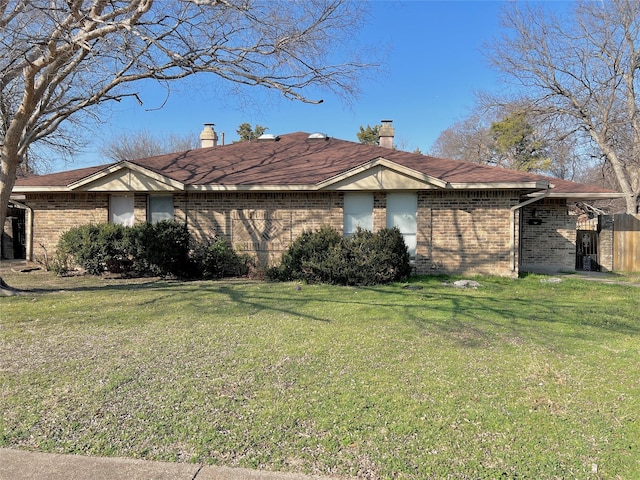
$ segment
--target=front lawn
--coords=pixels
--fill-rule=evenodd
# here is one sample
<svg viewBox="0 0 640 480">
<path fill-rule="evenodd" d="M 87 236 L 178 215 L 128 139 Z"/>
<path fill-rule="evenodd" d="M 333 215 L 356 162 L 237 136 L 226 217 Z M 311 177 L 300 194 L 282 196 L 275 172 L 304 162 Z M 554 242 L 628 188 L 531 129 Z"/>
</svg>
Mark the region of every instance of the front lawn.
<svg viewBox="0 0 640 480">
<path fill-rule="evenodd" d="M 410 290 L 405 284 L 360 288 L 233 281 L 195 282 L 105 280 L 86 277 L 60 279 L 44 272 L 4 275 L 9 284 L 33 289 L 24 296 L 0 298 L 0 446 L 54 452 L 167 460 L 372 479 L 640 478 L 640 288 L 583 281 L 566 276 L 560 284 L 534 274 L 522 279 L 479 278 L 479 289 L 459 289 L 443 284 L 455 279 L 423 276 L 412 281 Z"/>
</svg>

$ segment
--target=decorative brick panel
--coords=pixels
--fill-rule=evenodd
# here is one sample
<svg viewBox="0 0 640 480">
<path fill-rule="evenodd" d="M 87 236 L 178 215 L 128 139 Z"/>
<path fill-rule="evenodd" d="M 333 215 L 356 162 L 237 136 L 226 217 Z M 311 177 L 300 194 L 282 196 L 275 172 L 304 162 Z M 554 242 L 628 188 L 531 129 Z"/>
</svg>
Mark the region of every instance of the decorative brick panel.
<svg viewBox="0 0 640 480">
<path fill-rule="evenodd" d="M 192 232 L 199 238 L 217 236 L 228 242 L 238 251 L 254 255 L 261 267 L 278 262 L 282 254 L 291 243 L 296 238 L 305 230 L 316 230 L 325 225 L 329 225 L 342 232 L 342 193 L 190 193 L 175 198 L 176 218 L 185 218 Z"/>
</svg>

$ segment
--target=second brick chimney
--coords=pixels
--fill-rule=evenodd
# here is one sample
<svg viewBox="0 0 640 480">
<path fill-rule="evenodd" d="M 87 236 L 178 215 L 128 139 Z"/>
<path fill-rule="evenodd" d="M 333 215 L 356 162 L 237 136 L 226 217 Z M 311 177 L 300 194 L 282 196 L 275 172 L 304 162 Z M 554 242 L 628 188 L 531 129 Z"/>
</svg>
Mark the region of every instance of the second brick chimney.
<svg viewBox="0 0 640 480">
<path fill-rule="evenodd" d="M 204 124 L 204 127 L 200 135 L 201 147 L 202 148 L 212 147 L 217 146 L 218 138 L 217 134 L 213 128 L 215 124 Z"/>
</svg>

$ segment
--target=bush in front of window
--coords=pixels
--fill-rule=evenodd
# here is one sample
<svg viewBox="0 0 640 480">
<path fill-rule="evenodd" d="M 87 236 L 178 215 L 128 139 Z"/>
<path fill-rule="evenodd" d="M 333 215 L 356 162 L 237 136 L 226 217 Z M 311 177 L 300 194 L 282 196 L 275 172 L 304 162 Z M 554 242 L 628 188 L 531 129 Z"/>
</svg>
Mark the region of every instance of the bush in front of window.
<svg viewBox="0 0 640 480">
<path fill-rule="evenodd" d="M 186 225 L 175 221 L 160 221 L 162 222 L 138 224 L 132 227 L 115 224 L 84 225 L 70 229 L 60 237 L 56 250 L 56 257 L 49 267 L 55 272 L 62 275 L 77 267 L 81 268 L 91 275 L 100 275 L 106 273 L 115 273 L 133 276 L 172 275 L 184 278 L 198 278 L 211 279 L 247 275 L 251 264 L 250 257 L 243 255 L 239 255 L 221 239 L 206 239 L 202 241 L 194 241 Z"/>
<path fill-rule="evenodd" d="M 53 271 L 59 274 L 64 274 L 76 266 L 81 266 L 88 274 L 99 275 L 107 271 L 121 273 L 132 267 L 129 252 L 129 242 L 127 234 L 127 227 L 114 224 L 90 224 L 70 229 L 60 237 L 56 250 L 56 256 L 51 267 Z"/>
<path fill-rule="evenodd" d="M 128 234 L 131 249 L 130 253 L 133 260 L 133 270 L 140 275 L 173 275 L 181 277 L 188 276 L 190 269 L 190 251 L 191 237 L 186 224 L 168 220 L 155 223 L 144 223 L 129 227 Z"/>
<path fill-rule="evenodd" d="M 325 283 L 341 285 L 371 285 L 388 283 L 408 277 L 411 272 L 410 257 L 402 235 L 397 227 L 383 229 L 375 233 L 359 228 L 351 236 L 342 238 L 337 231 L 329 227 L 325 227 L 315 232 L 304 232 L 290 247 L 283 256 L 281 264 L 267 269 L 266 274 L 267 278 L 278 281 L 298 280 L 310 283 Z"/>
</svg>

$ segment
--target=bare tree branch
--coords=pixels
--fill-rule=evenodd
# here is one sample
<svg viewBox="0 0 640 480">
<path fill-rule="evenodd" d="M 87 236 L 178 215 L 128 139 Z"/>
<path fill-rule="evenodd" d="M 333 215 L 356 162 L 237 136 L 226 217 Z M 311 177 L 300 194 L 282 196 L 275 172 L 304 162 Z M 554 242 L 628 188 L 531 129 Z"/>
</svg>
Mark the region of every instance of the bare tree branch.
<svg viewBox="0 0 640 480">
<path fill-rule="evenodd" d="M 359 61 L 357 43 L 348 41 L 361 24 L 366 4 L 347 0 L 288 0 L 286 6 L 265 0 L 65 0 L 0 0 L 0 225 L 4 225 L 4 216 L 18 166 L 24 159 L 30 146 L 47 142 L 63 150 L 73 148 L 76 135 L 72 132 L 65 143 L 64 127 L 93 114 L 104 103 L 131 98 L 141 101 L 140 81 L 151 79 L 166 84 L 192 75 L 207 73 L 234 85 L 260 86 L 297 101 L 318 103 L 322 100 L 310 97 L 308 91 L 322 89 L 336 92 L 349 98 L 357 94 L 361 78 L 376 64 Z"/>
<path fill-rule="evenodd" d="M 490 57 L 495 67 L 504 74 L 507 80 L 514 81 L 520 95 L 525 95 L 535 110 L 544 116 L 561 118 L 564 125 L 575 124 L 569 130 L 589 137 L 599 149 L 616 177 L 619 189 L 625 194 L 627 212 L 637 212 L 640 193 L 640 103 L 638 96 L 640 61 L 640 2 L 633 0 L 611 0 L 607 2 L 580 1 L 576 4 L 572 17 L 557 17 L 540 5 L 520 7 L 517 3 L 509 4 L 504 12 L 503 22 L 508 31 L 491 48 Z"/>
</svg>

